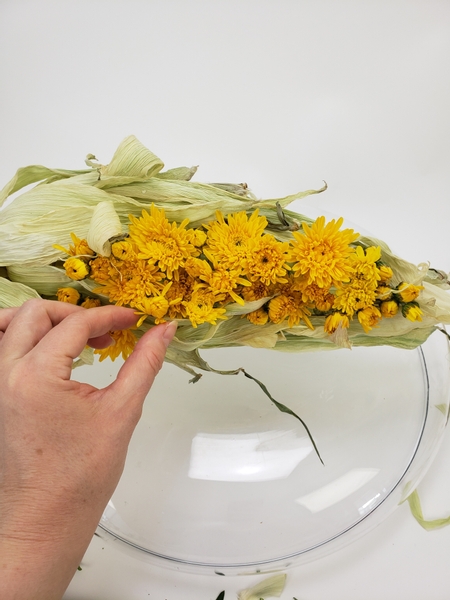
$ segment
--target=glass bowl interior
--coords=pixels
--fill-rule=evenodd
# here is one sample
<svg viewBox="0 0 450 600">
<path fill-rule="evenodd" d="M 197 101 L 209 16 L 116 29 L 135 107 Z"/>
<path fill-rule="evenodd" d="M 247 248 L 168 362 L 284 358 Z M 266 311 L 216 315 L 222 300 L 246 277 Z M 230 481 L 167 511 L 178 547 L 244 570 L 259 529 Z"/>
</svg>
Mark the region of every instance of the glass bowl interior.
<svg viewBox="0 0 450 600">
<path fill-rule="evenodd" d="M 280 412 L 255 383 L 242 375 L 228 376 L 206 373 L 196 384 L 189 384 L 189 375 L 166 363 L 145 402 L 143 414 L 132 439 L 123 476 L 102 518 L 98 532 L 139 557 L 189 571 L 231 574 L 258 572 L 295 565 L 330 552 L 360 536 L 380 522 L 414 489 L 436 452 L 447 422 L 449 385 L 448 341 L 437 331 L 416 351 L 382 347 L 295 354 L 248 348 L 213 350 L 201 354 L 216 369 L 242 368 L 265 384 L 273 397 L 293 410 L 308 424 L 325 464 L 320 462 L 301 423 L 291 415 Z M 100 386 L 109 383 L 120 366 L 119 361 L 77 369 L 77 378 Z"/>
</svg>

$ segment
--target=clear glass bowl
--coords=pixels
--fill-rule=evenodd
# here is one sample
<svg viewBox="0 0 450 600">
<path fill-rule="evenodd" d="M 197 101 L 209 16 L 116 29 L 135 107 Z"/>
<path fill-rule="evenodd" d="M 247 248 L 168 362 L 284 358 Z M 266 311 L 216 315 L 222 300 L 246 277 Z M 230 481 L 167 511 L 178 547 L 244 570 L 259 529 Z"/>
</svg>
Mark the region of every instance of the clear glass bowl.
<svg viewBox="0 0 450 600">
<path fill-rule="evenodd" d="M 217 369 L 243 368 L 266 385 L 274 398 L 290 407 L 306 422 L 315 439 L 325 464 L 321 464 L 301 424 L 292 416 L 279 412 L 254 382 L 242 376 L 225 376 L 206 373 L 197 384 L 188 384 L 189 375 L 170 365 L 165 365 L 145 403 L 143 415 L 131 442 L 123 477 L 100 522 L 97 534 L 116 542 L 124 550 L 160 564 L 187 571 L 236 575 L 283 569 L 320 557 L 359 537 L 382 521 L 413 491 L 435 455 L 446 426 L 450 395 L 449 345 L 444 335 L 436 331 L 420 349 L 409 350 L 381 347 L 294 354 L 247 348 L 206 351 L 203 356 Z M 83 379 L 97 385 L 108 384 L 120 365 L 116 362 L 78 370 Z"/>
</svg>

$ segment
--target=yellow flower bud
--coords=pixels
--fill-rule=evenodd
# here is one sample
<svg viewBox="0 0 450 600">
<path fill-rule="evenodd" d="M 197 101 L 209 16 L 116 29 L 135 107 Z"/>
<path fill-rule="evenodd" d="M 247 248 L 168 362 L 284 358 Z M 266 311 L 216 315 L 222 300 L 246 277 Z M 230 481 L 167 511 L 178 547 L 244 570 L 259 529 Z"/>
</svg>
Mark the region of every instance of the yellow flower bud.
<svg viewBox="0 0 450 600">
<path fill-rule="evenodd" d="M 329 334 L 333 334 L 337 330 L 340 325 L 342 329 L 343 328 L 348 328 L 350 324 L 348 316 L 344 315 L 339 312 L 335 312 L 328 316 L 325 321 L 324 327 L 325 331 Z"/>
<path fill-rule="evenodd" d="M 398 303 L 393 300 L 389 300 L 387 301 L 383 301 L 380 306 L 380 308 L 381 314 L 383 318 L 391 318 L 395 316 L 397 314 L 398 310 Z"/>
<path fill-rule="evenodd" d="M 194 235 L 193 240 L 192 242 L 194 246 L 198 247 L 203 246 L 206 241 L 207 237 L 206 233 L 200 229 L 196 229 L 194 231 Z"/>
<path fill-rule="evenodd" d="M 423 313 L 419 306 L 416 302 L 411 302 L 402 306 L 402 315 L 412 322 L 418 321 L 422 321 L 422 317 Z"/>
<path fill-rule="evenodd" d="M 116 242 L 112 244 L 111 249 L 112 254 L 119 260 L 131 260 L 135 258 L 135 254 L 133 246 L 130 242 L 124 241 L 119 241 L 121 242 Z"/>
<path fill-rule="evenodd" d="M 76 305 L 80 298 L 80 293 L 76 289 L 69 287 L 64 287 L 57 290 L 57 297 L 58 301 L 64 302 Z"/>
<path fill-rule="evenodd" d="M 376 327 L 378 322 L 382 316 L 380 311 L 377 307 L 373 306 L 369 306 L 362 310 L 358 311 L 358 319 L 364 330 L 366 334 L 374 327 Z"/>
<path fill-rule="evenodd" d="M 393 276 L 393 272 L 391 268 L 385 265 L 383 265 L 378 268 L 380 279 L 382 282 L 386 282 L 390 280 Z"/>
<path fill-rule="evenodd" d="M 87 308 L 87 309 L 101 306 L 101 303 L 100 299 L 90 298 L 86 298 L 81 304 L 82 307 Z"/>
<path fill-rule="evenodd" d="M 269 316 L 267 312 L 267 311 L 262 308 L 261 308 L 246 314 L 247 318 L 252 324 L 259 325 L 264 325 L 268 322 Z"/>
<path fill-rule="evenodd" d="M 72 279 L 77 281 L 86 278 L 89 274 L 89 267 L 85 262 L 78 258 L 72 257 L 65 261 L 63 266 L 64 266 L 67 276 Z"/>
<path fill-rule="evenodd" d="M 269 312 L 268 310 L 269 317 L 272 323 L 280 323 L 288 317 L 291 307 L 291 303 L 288 297 L 284 295 L 280 295 L 270 300 L 269 305 Z"/>
<path fill-rule="evenodd" d="M 403 282 L 398 285 L 398 292 L 397 292 L 400 297 L 402 301 L 407 303 L 412 302 L 417 298 L 424 286 L 417 286 Z"/>
<path fill-rule="evenodd" d="M 390 300 L 392 297 L 392 289 L 387 286 L 382 285 L 377 288 L 376 292 L 377 294 L 377 298 L 382 300 L 383 301 Z"/>
</svg>

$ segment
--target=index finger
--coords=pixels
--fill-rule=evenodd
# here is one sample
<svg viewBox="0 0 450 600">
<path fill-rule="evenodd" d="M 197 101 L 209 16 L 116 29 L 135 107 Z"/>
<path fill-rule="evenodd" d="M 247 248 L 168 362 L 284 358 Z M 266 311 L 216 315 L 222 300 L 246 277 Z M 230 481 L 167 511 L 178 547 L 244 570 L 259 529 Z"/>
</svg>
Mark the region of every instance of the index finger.
<svg viewBox="0 0 450 600">
<path fill-rule="evenodd" d="M 2 345 L 8 345 L 8 358 L 16 359 L 26 355 L 55 325 L 71 314 L 85 309 L 71 304 L 40 299 L 32 299 L 25 302 L 18 308 L 9 308 L 0 310 L 0 328 L 4 333 L 2 337 Z"/>
<path fill-rule="evenodd" d="M 18 307 L 14 307 L 10 308 L 0 308 L 0 341 L 3 336 L 11 322 L 18 310 Z"/>
<path fill-rule="evenodd" d="M 32 351 L 36 356 L 41 355 L 47 363 L 54 357 L 61 361 L 59 364 L 67 367 L 67 380 L 70 376 L 73 360 L 78 357 L 86 345 L 87 341 L 92 338 L 97 338 L 110 331 L 125 329 L 129 328 L 136 324 L 137 318 L 132 309 L 108 305 L 74 312 L 66 317 L 42 338 Z"/>
</svg>

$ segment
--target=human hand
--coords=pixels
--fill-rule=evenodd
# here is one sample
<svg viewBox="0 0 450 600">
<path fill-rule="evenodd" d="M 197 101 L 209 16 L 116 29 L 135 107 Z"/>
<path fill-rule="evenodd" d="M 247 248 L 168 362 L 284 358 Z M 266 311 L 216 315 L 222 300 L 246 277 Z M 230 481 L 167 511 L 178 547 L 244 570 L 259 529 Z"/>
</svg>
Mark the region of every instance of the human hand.
<svg viewBox="0 0 450 600">
<path fill-rule="evenodd" d="M 112 384 L 101 390 L 71 379 L 73 362 L 87 343 L 97 348 L 106 347 L 111 341 L 108 331 L 132 327 L 137 319 L 132 309 L 110 306 L 86 310 L 69 304 L 31 299 L 18 309 L 1 309 L 0 315 L 0 589 L 10 590 L 2 598 L 52 599 L 61 597 L 81 559 L 104 509 L 117 484 L 123 469 L 129 440 L 141 414 L 142 404 L 162 363 L 167 346 L 175 331 L 175 324 L 164 324 L 152 329 L 142 337 Z"/>
</svg>

